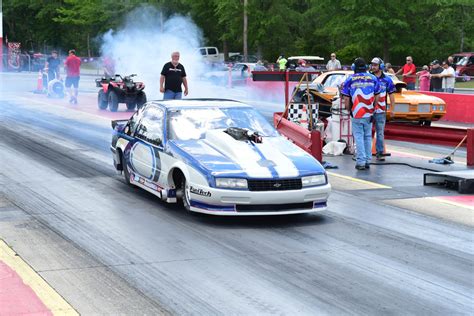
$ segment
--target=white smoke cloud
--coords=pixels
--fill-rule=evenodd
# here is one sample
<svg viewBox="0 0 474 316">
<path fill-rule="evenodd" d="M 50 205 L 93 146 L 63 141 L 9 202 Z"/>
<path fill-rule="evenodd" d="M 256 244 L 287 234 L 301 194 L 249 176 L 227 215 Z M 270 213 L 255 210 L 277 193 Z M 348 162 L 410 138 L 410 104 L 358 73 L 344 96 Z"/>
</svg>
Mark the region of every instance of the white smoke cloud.
<svg viewBox="0 0 474 316">
<path fill-rule="evenodd" d="M 190 93 L 188 97 L 211 97 L 230 98 L 245 101 L 253 100 L 282 101 L 282 95 L 270 95 L 261 91 L 247 87 L 229 88 L 224 85 L 216 85 L 201 79 L 204 72 L 213 71 L 204 62 L 198 50 L 203 44 L 203 37 L 202 32 L 195 24 L 190 17 L 177 15 L 165 18 L 160 11 L 151 6 L 142 6 L 129 13 L 123 26 L 115 31 L 111 30 L 103 35 L 101 48 L 102 56 L 112 58 L 116 65 L 116 72 L 122 75 L 137 74 L 136 80 L 144 82 L 146 86 L 145 90 L 148 100 L 162 99 L 162 95 L 159 91 L 159 81 L 162 68 L 165 63 L 171 60 L 171 52 L 180 51 L 180 61 L 185 67 L 188 79 Z"/>
</svg>

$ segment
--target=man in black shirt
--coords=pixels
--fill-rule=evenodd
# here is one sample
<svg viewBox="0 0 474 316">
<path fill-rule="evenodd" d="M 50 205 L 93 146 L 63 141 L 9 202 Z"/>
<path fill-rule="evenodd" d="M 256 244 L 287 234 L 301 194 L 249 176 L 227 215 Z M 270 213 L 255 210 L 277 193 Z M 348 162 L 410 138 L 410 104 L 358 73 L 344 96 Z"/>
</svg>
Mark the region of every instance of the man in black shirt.
<svg viewBox="0 0 474 316">
<path fill-rule="evenodd" d="M 59 70 L 60 60 L 59 60 L 57 51 L 52 51 L 51 55 L 47 60 L 45 67 L 46 70 L 47 68 L 48 76 L 48 82 L 55 79 L 60 79 Z"/>
<path fill-rule="evenodd" d="M 440 77 L 434 76 L 430 76 L 430 91 L 437 92 L 443 92 L 442 85 L 442 78 Z M 443 70 L 438 60 L 434 60 L 431 64 L 432 68 L 430 72 L 431 75 L 436 74 L 440 74 Z"/>
<path fill-rule="evenodd" d="M 182 90 L 181 85 L 184 85 L 184 95 L 187 96 L 188 94 L 188 86 L 186 77 L 186 73 L 183 65 L 179 63 L 180 52 L 173 52 L 171 56 L 172 60 L 164 65 L 161 72 L 160 83 L 160 90 L 163 94 L 163 100 L 172 99 L 182 99 Z"/>
</svg>

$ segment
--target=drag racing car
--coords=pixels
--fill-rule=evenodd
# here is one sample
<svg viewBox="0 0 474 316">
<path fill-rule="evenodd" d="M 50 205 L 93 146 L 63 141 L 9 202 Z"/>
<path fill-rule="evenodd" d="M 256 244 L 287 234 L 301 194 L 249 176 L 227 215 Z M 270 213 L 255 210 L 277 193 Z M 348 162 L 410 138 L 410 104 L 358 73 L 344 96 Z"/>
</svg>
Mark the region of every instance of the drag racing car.
<svg viewBox="0 0 474 316">
<path fill-rule="evenodd" d="M 387 121 L 410 121 L 426 125 L 430 125 L 432 121 L 436 121 L 442 118 L 446 113 L 446 104 L 442 99 L 414 91 L 407 90 L 405 82 L 400 81 L 396 76 L 386 73 L 384 74 L 391 77 L 396 87 L 395 98 L 395 106 L 388 102 L 387 107 Z M 339 70 L 326 72 L 317 77 L 309 86 L 310 99 L 312 103 L 315 102 L 319 104 L 319 115 L 322 117 L 327 117 L 331 115 L 331 109 L 333 98 L 337 95 L 338 89 L 349 75 L 354 73 L 352 71 Z M 297 94 L 297 99 L 306 100 L 306 85 L 302 84 Z"/>
<path fill-rule="evenodd" d="M 123 77 L 118 74 L 111 78 L 103 77 L 95 80 L 97 87 L 101 88 L 98 92 L 98 106 L 102 111 L 108 107 L 112 112 L 117 112 L 119 103 L 126 103 L 127 109 L 132 111 L 141 106 L 146 102 L 146 95 L 144 91 L 145 85 L 141 82 L 135 82 L 132 78 L 137 75 L 135 74 Z"/>
<path fill-rule="evenodd" d="M 115 168 L 124 174 L 125 182 L 139 187 L 170 203 L 181 202 L 186 210 L 217 215 L 267 215 L 309 213 L 326 209 L 328 196 L 331 189 L 325 170 L 316 159 L 281 136 L 267 120 L 251 106 L 236 101 L 220 99 L 188 99 L 148 102 L 129 119 L 112 121 L 113 135 L 111 147 Z"/>
</svg>

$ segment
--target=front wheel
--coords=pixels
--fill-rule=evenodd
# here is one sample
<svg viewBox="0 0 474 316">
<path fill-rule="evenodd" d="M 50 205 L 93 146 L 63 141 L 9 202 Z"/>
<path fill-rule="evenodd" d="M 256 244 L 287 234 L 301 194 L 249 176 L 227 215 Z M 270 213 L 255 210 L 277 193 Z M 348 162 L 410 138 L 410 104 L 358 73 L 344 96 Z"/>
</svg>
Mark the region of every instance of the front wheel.
<svg viewBox="0 0 474 316">
<path fill-rule="evenodd" d="M 107 96 L 106 95 L 103 90 L 99 90 L 98 95 L 98 105 L 99 109 L 103 110 L 107 108 L 108 104 Z"/>
<path fill-rule="evenodd" d="M 192 210 L 190 208 L 190 190 L 189 185 L 185 177 L 183 176 L 181 187 L 183 191 L 182 200 L 183 205 L 186 210 L 188 211 Z"/>
<path fill-rule="evenodd" d="M 117 94 L 114 91 L 110 91 L 109 94 L 108 100 L 108 104 L 110 111 L 115 112 L 117 111 L 118 107 L 118 98 Z"/>
<path fill-rule="evenodd" d="M 127 108 L 127 110 L 132 111 L 135 109 L 136 104 L 134 102 L 130 102 L 126 104 Z"/>
</svg>

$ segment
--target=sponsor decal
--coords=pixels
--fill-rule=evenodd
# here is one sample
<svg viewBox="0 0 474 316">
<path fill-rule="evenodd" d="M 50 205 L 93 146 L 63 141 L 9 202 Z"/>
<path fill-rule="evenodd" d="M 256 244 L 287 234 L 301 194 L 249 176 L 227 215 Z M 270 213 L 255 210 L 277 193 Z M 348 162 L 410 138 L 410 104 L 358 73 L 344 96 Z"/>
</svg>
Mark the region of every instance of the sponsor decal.
<svg viewBox="0 0 474 316">
<path fill-rule="evenodd" d="M 201 189 L 195 188 L 191 186 L 190 188 L 190 192 L 194 194 L 203 196 L 207 197 L 211 197 L 211 192 L 209 191 L 205 191 Z"/>
</svg>

